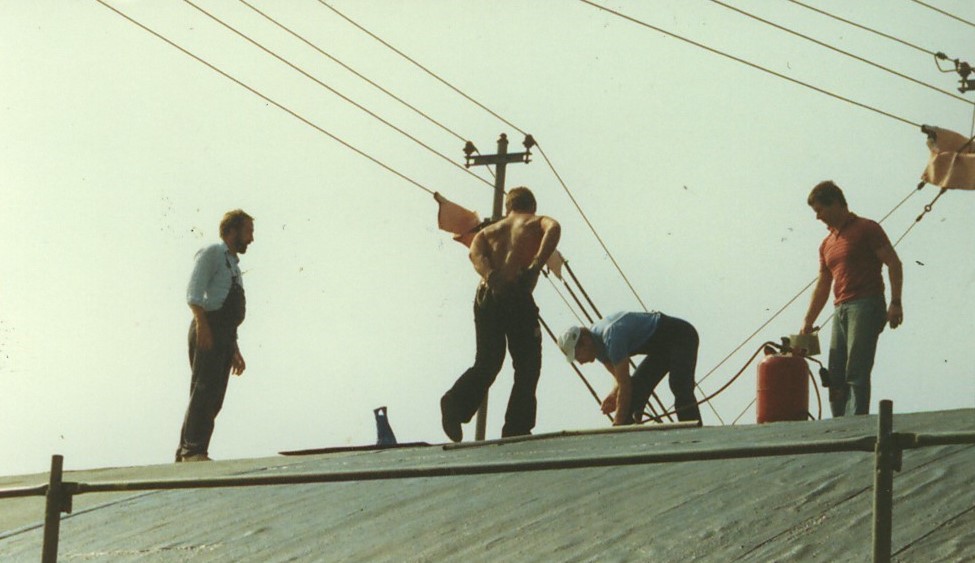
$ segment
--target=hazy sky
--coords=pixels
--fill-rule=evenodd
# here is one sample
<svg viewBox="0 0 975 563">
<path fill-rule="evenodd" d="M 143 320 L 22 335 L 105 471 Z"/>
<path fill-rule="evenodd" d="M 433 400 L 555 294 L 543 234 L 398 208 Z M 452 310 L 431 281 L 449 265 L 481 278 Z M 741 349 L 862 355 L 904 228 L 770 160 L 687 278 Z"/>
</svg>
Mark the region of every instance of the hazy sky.
<svg viewBox="0 0 975 563">
<path fill-rule="evenodd" d="M 272 455 L 281 450 L 375 443 L 372 409 L 385 404 L 399 441 L 442 442 L 438 398 L 474 360 L 472 298 L 477 278 L 462 247 L 436 228 L 437 205 L 428 193 L 330 138 L 327 131 L 425 186 L 487 217 L 491 207 L 491 188 L 325 89 L 325 83 L 462 166 L 464 138 L 490 154 L 503 131 L 520 151 L 521 133 L 444 86 L 315 0 L 247 0 L 302 37 L 433 117 L 459 138 L 410 111 L 236 0 L 201 0 L 200 6 L 315 77 L 316 83 L 183 2 L 113 1 L 108 3 L 301 117 L 297 118 L 93 1 L 0 1 L 0 399 L 0 475 L 43 471 L 54 453 L 64 454 L 66 469 L 170 462 L 175 449 L 189 388 L 185 290 L 196 250 L 218 240 L 217 223 L 226 210 L 241 207 L 256 217 L 255 241 L 242 259 L 249 312 L 239 336 L 248 371 L 232 381 L 210 448 L 215 459 Z M 855 106 L 579 2 L 340 1 L 331 5 L 536 138 L 647 306 L 691 321 L 701 333 L 698 380 L 744 344 L 700 385 L 709 394 L 728 381 L 762 342 L 798 331 L 808 300 L 808 291 L 750 341 L 746 339 L 817 275 L 817 246 L 826 232 L 804 203 L 813 184 L 831 178 L 845 189 L 852 211 L 879 220 L 912 193 L 927 160 L 922 123 L 971 134 L 975 93 L 957 94 L 957 75 L 939 72 L 931 55 L 784 1 L 730 2 L 757 15 L 936 87 L 929 89 L 704 0 L 604 3 L 636 19 L 889 114 Z M 904 326 L 882 334 L 874 373 L 873 402 L 892 398 L 896 413 L 973 407 L 975 399 L 969 344 L 975 324 L 975 193 L 950 191 L 896 248 L 905 266 Z M 529 185 L 539 199 L 539 210 L 563 223 L 562 251 L 602 313 L 641 307 L 537 150 L 533 162 L 508 167 L 508 186 Z M 908 0 L 850 2 L 809 0 L 815 7 L 953 58 L 975 60 L 975 27 Z M 545 340 L 536 433 L 609 424 L 552 342 Z M 702 412 L 708 425 L 754 422 L 755 365 Z M 543 318 L 558 332 L 578 321 L 551 284 L 543 280 L 536 293 Z M 882 223 L 893 241 L 901 236 L 938 191 L 929 185 Z M 491 393 L 487 437 L 498 437 L 512 376 L 507 362 Z M 929 0 L 939 8 L 975 23 L 975 5 L 965 0 Z M 583 372 L 602 396 L 613 386 L 606 371 L 589 365 Z M 666 383 L 659 396 L 671 403 Z"/>
</svg>

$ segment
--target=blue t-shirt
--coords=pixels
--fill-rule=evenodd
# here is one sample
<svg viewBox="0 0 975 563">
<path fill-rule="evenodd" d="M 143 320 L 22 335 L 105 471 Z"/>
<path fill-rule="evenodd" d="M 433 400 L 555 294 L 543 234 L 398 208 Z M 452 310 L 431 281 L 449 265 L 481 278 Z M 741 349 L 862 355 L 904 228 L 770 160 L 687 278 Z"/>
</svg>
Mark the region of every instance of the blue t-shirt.
<svg viewBox="0 0 975 563">
<path fill-rule="evenodd" d="M 628 358 L 644 345 L 652 337 L 656 330 L 661 316 L 660 312 L 616 312 L 596 322 L 590 329 L 594 337 L 596 349 L 596 358 L 602 362 L 614 365 Z"/>
</svg>

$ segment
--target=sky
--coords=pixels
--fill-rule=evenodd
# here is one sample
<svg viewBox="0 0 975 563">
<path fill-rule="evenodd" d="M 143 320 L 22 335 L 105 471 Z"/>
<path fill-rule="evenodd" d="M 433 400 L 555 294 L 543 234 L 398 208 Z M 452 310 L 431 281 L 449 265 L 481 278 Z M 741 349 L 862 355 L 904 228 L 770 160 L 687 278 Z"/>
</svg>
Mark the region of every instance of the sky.
<svg viewBox="0 0 975 563">
<path fill-rule="evenodd" d="M 963 0 L 929 0 L 962 22 L 911 0 L 849 2 L 808 0 L 814 7 L 921 47 L 912 48 L 789 2 L 595 2 L 699 46 L 582 2 L 331 1 L 327 3 L 505 120 L 499 119 L 371 37 L 318 0 L 201 0 L 197 5 L 295 66 L 287 65 L 185 2 L 104 1 L 231 77 L 233 81 L 98 2 L 0 0 L 0 265 L 0 475 L 45 471 L 53 454 L 65 455 L 65 469 L 169 463 L 175 451 L 190 384 L 185 337 L 191 317 L 184 295 L 196 250 L 217 240 L 222 213 L 240 207 L 255 217 L 255 240 L 241 260 L 249 310 L 238 341 L 248 369 L 232 382 L 209 449 L 215 459 L 269 456 L 279 451 L 376 443 L 373 409 L 384 405 L 399 442 L 443 442 L 438 401 L 474 358 L 473 295 L 477 279 L 463 247 L 437 228 L 433 191 L 488 217 L 494 181 L 485 169 L 463 169 L 465 139 L 489 155 L 504 132 L 517 152 L 526 132 L 539 141 L 530 163 L 509 165 L 506 186 L 528 185 L 538 198 L 539 211 L 562 223 L 560 250 L 601 313 L 649 308 L 688 320 L 699 330 L 698 395 L 714 393 L 744 367 L 743 375 L 701 411 L 706 425 L 754 423 L 756 365 L 746 363 L 763 342 L 799 331 L 810 291 L 789 302 L 817 276 L 817 248 L 826 232 L 804 202 L 811 187 L 825 178 L 838 182 L 858 215 L 882 221 L 903 262 L 905 324 L 882 334 L 873 375 L 872 411 L 881 399 L 893 400 L 895 413 L 975 407 L 975 374 L 966 359 L 975 316 L 975 194 L 951 190 L 915 225 L 937 188 L 915 189 L 929 155 L 920 123 L 972 134 L 974 93 L 959 94 L 956 73 L 941 73 L 927 49 L 965 60 L 975 59 L 975 6 Z M 601 427 L 610 424 L 553 343 L 545 339 L 535 432 Z M 580 320 L 562 283 L 550 277 L 535 290 L 542 318 L 558 333 Z M 486 437 L 498 438 L 513 374 L 507 361 L 490 394 Z M 914 79 L 908 80 L 733 11 L 728 4 Z M 582 372 L 601 396 L 613 387 L 606 370 L 588 365 Z M 436 125 L 335 63 L 337 59 L 436 120 Z M 399 132 L 335 94 L 333 89 L 396 127 Z M 699 45 L 737 57 L 771 72 L 722 56 Z M 658 393 L 668 405 L 673 399 L 664 383 Z M 248 3 L 295 33 L 272 24 Z"/>
</svg>

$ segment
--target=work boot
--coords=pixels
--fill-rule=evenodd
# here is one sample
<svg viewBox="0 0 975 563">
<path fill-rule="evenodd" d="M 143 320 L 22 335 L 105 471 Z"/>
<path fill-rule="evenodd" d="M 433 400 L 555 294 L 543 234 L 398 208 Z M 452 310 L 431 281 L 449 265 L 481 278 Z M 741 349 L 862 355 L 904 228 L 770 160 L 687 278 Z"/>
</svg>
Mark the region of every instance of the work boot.
<svg viewBox="0 0 975 563">
<path fill-rule="evenodd" d="M 460 419 L 455 410 L 447 394 L 441 398 L 440 404 L 442 417 L 442 426 L 445 433 L 452 442 L 461 442 L 463 438 L 463 432 Z"/>
</svg>

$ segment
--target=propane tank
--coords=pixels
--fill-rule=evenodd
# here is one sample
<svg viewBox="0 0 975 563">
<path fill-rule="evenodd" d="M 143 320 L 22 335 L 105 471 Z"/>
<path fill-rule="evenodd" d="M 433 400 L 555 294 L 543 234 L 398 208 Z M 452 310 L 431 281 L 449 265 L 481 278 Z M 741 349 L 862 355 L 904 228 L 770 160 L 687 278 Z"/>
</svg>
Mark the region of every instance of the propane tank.
<svg viewBox="0 0 975 563">
<path fill-rule="evenodd" d="M 799 355 L 795 355 L 786 348 L 783 353 L 769 353 L 774 351 L 767 348 L 765 358 L 758 364 L 757 391 L 757 423 L 784 421 L 807 421 L 809 409 L 809 389 L 808 368 L 805 359 Z"/>
</svg>

